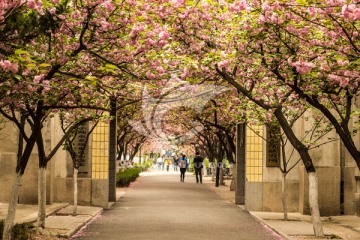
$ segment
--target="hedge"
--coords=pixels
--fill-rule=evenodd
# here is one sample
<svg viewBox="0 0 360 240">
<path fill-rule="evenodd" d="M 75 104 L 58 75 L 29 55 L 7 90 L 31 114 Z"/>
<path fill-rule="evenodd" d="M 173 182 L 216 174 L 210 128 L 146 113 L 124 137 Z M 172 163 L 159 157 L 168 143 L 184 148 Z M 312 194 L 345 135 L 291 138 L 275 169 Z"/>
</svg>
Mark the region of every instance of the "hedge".
<svg viewBox="0 0 360 240">
<path fill-rule="evenodd" d="M 135 168 L 121 169 L 119 171 L 116 175 L 116 182 L 118 187 L 127 187 L 129 186 L 131 182 L 135 181 L 139 175 L 141 171 L 141 169 L 136 167 Z"/>
</svg>

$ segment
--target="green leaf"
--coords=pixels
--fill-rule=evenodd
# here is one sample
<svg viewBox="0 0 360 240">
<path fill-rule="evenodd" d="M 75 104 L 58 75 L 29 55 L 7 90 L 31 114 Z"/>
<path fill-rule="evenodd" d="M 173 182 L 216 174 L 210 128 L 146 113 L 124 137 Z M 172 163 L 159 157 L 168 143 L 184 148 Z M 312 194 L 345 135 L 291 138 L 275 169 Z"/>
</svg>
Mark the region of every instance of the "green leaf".
<svg viewBox="0 0 360 240">
<path fill-rule="evenodd" d="M 18 50 L 15 50 L 15 54 L 18 55 L 24 54 L 28 54 L 28 52 L 24 50 L 20 49 L 16 49 Z"/>
<path fill-rule="evenodd" d="M 93 76 L 86 76 L 86 78 L 84 79 L 88 80 L 91 85 L 96 86 L 97 81 L 97 77 Z"/>
<path fill-rule="evenodd" d="M 33 69 L 37 67 L 36 66 L 34 63 L 29 63 L 31 64 L 27 64 L 27 68 Z"/>
<path fill-rule="evenodd" d="M 15 74 L 14 77 L 18 80 L 22 80 L 22 76 Z"/>
<path fill-rule="evenodd" d="M 43 64 L 38 65 L 43 68 L 47 67 L 51 67 L 51 64 L 45 63 L 41 63 Z"/>
<path fill-rule="evenodd" d="M 117 70 L 118 68 L 118 67 L 112 64 L 106 64 L 105 67 L 109 69 L 113 69 Z"/>
</svg>

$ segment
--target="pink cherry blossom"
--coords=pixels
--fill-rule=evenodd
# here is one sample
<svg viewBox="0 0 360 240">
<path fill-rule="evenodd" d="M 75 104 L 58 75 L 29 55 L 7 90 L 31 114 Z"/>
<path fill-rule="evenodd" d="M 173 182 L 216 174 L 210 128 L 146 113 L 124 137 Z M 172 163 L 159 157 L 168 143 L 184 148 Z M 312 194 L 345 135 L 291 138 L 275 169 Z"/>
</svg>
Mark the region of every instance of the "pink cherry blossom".
<svg viewBox="0 0 360 240">
<path fill-rule="evenodd" d="M 34 0 L 28 0 L 27 5 L 30 9 L 36 9 L 37 5 Z"/>
<path fill-rule="evenodd" d="M 186 0 L 172 0 L 171 2 L 175 8 L 178 8 L 185 4 Z"/>
<path fill-rule="evenodd" d="M 41 82 L 40 81 L 44 78 L 44 74 L 39 75 L 35 76 L 33 82 L 37 84 Z"/>
<path fill-rule="evenodd" d="M 105 31 L 109 29 L 110 27 L 110 23 L 104 20 L 105 21 L 101 21 L 100 23 L 101 25 L 101 29 Z"/>
<path fill-rule="evenodd" d="M 235 1 L 229 5 L 229 10 L 235 12 L 235 13 L 239 13 L 241 11 L 246 10 L 248 9 L 247 2 L 244 0 L 237 0 Z"/>
<path fill-rule="evenodd" d="M 224 61 L 220 61 L 218 65 L 219 67 L 223 68 L 224 67 L 225 68 L 229 66 L 230 62 L 229 60 L 222 60 Z"/>
<path fill-rule="evenodd" d="M 4 70 L 9 71 L 13 73 L 16 73 L 18 70 L 18 64 L 16 63 L 12 63 L 8 60 L 3 60 L 5 61 L 0 61 L 0 68 L 1 66 Z"/>
<path fill-rule="evenodd" d="M 161 31 L 159 34 L 160 41 L 161 40 L 165 40 L 169 38 L 170 34 L 166 31 Z"/>
<path fill-rule="evenodd" d="M 56 12 L 56 8 L 52 8 L 49 10 L 50 14 L 53 14 L 53 16 Z"/>
<path fill-rule="evenodd" d="M 295 66 L 297 71 L 301 74 L 305 74 L 309 72 L 314 66 L 314 64 L 309 62 L 299 61 L 293 63 L 293 66 Z"/>
</svg>

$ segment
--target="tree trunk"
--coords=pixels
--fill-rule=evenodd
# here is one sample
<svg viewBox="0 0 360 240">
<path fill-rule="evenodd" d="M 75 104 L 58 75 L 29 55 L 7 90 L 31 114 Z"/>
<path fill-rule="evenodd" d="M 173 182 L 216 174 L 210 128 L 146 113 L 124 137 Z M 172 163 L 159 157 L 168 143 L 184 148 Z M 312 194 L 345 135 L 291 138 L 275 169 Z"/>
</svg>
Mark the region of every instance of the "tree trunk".
<svg viewBox="0 0 360 240">
<path fill-rule="evenodd" d="M 301 158 L 309 178 L 309 199 L 311 211 L 314 233 L 316 237 L 323 237 L 323 232 L 319 210 L 318 201 L 318 187 L 316 175 L 315 168 L 313 164 L 312 159 L 308 151 L 308 148 L 298 139 L 288 123 L 288 122 L 280 108 L 276 109 L 274 113 L 282 128 L 287 137 L 292 145 L 298 152 Z"/>
<path fill-rule="evenodd" d="M 286 222 L 288 219 L 288 214 L 286 198 L 286 173 L 282 173 L 282 203 L 283 207 L 284 219 Z"/>
<path fill-rule="evenodd" d="M 3 234 L 2 239 L 5 240 L 11 240 L 12 228 L 14 224 L 15 219 L 16 209 L 18 201 L 19 192 L 21 184 L 21 179 L 23 175 L 21 173 L 17 173 L 13 184 L 9 202 L 7 216 L 5 220 Z"/>
<path fill-rule="evenodd" d="M 224 180 L 224 168 L 222 163 L 220 167 L 219 169 L 220 169 L 219 184 L 221 185 L 225 185 Z"/>
<path fill-rule="evenodd" d="M 39 227 L 44 228 L 45 228 L 46 207 L 46 167 L 41 167 L 39 168 L 38 185 L 38 208 L 39 206 L 38 213 L 38 217 L 36 225 Z"/>
<path fill-rule="evenodd" d="M 230 167 L 230 174 L 232 177 L 230 187 L 230 191 L 235 191 L 236 179 L 236 164 L 234 163 L 232 163 Z"/>
<path fill-rule="evenodd" d="M 211 170 L 211 181 L 215 181 L 216 173 L 215 163 L 213 162 L 212 161 L 210 166 Z"/>
<path fill-rule="evenodd" d="M 73 194 L 74 199 L 72 200 L 74 200 L 73 209 L 73 215 L 76 216 L 77 212 L 78 193 L 78 180 L 77 182 L 78 176 L 78 169 L 76 168 L 74 168 L 73 178 L 74 196 Z"/>
<path fill-rule="evenodd" d="M 322 237 L 324 236 L 320 215 L 318 201 L 318 181 L 317 177 L 316 172 L 310 172 L 309 174 L 308 172 L 309 184 L 309 199 L 310 209 L 312 217 L 312 221 L 315 235 L 315 237 Z"/>
</svg>

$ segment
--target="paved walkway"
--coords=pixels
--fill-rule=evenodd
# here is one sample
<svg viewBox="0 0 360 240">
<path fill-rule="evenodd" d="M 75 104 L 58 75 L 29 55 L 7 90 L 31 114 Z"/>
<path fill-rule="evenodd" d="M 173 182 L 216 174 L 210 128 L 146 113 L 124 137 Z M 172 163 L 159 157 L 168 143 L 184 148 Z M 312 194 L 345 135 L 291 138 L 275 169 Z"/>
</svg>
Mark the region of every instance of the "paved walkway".
<svg viewBox="0 0 360 240">
<path fill-rule="evenodd" d="M 324 238 L 315 238 L 313 228 L 311 221 L 311 216 L 298 213 L 288 213 L 289 221 L 283 221 L 284 216 L 283 213 L 258 211 L 250 211 L 249 213 L 255 218 L 269 227 L 278 233 L 286 239 L 293 240 L 307 240 L 332 239 L 355 240 L 360 240 L 360 217 L 356 216 L 348 215 L 325 217 L 321 217 L 325 236 Z M 230 180 L 225 180 L 226 186 L 215 187 L 210 178 L 205 178 L 204 184 L 223 198 L 235 204 L 235 193 L 229 190 Z M 244 206 L 240 206 L 238 207 L 244 208 Z"/>
<path fill-rule="evenodd" d="M 50 234 L 50 237 L 34 238 L 50 240 L 69 238 L 73 235 L 73 240 L 92 239 L 136 239 L 141 237 L 145 239 L 192 239 L 205 237 L 209 239 L 247 239 L 252 240 L 257 239 L 266 240 L 271 239 L 307 240 L 314 239 L 311 221 L 311 217 L 297 213 L 289 213 L 289 221 L 282 221 L 283 213 L 261 212 L 245 212 L 243 206 L 235 206 L 234 201 L 234 192 L 229 191 L 229 181 L 225 181 L 227 186 L 216 187 L 209 177 L 204 178 L 202 185 L 195 183 L 194 176 L 190 173 L 186 173 L 185 183 L 179 181 L 179 173 L 169 173 L 161 171 L 143 173 L 139 180 L 134 183 L 131 188 L 117 188 L 117 194 L 118 202 L 106 210 L 97 207 L 79 206 L 77 216 L 71 216 L 72 205 L 64 204 L 54 204 L 47 207 L 47 213 L 45 234 Z M 354 216 L 334 216 L 321 218 L 326 235 L 326 239 L 337 236 L 344 240 L 360 240 L 360 217 Z M 16 216 L 16 223 L 35 221 L 37 216 L 37 206 L 31 205 L 18 205 Z M 7 204 L 0 203 L 0 219 L 5 218 L 7 211 Z"/>
<path fill-rule="evenodd" d="M 220 239 L 267 240 L 284 239 L 273 231 L 254 219 L 250 214 L 228 201 L 221 198 L 204 185 L 195 183 L 194 175 L 187 174 L 185 178 L 185 182 L 180 182 L 178 174 L 156 175 L 148 174 L 144 174 L 130 190 L 109 210 L 105 210 L 95 219 L 71 239 L 74 240 L 84 240 L 88 239 L 97 240 L 103 240 L 122 239 L 126 240 L 137 239 L 166 240 L 201 239 L 216 240 Z"/>
</svg>

